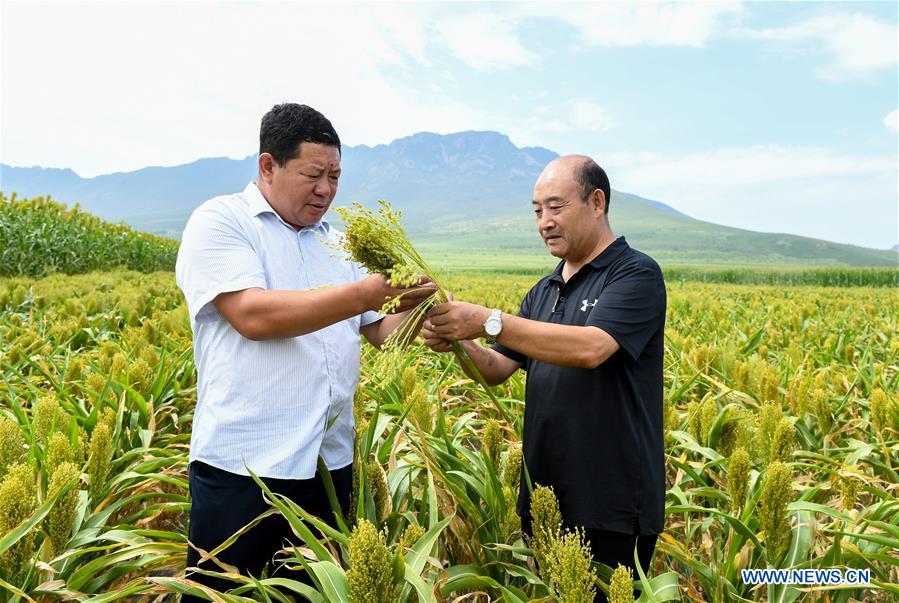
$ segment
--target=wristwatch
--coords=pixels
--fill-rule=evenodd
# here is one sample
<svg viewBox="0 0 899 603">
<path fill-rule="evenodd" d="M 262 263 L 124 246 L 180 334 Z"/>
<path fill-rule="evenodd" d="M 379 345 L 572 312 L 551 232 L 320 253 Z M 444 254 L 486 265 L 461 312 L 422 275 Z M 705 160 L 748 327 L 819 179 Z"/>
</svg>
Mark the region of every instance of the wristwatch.
<svg viewBox="0 0 899 603">
<path fill-rule="evenodd" d="M 500 334 L 502 330 L 502 311 L 499 309 L 492 309 L 490 314 L 484 324 L 484 329 L 487 336 L 487 340 L 492 343 L 493 343 Z"/>
</svg>

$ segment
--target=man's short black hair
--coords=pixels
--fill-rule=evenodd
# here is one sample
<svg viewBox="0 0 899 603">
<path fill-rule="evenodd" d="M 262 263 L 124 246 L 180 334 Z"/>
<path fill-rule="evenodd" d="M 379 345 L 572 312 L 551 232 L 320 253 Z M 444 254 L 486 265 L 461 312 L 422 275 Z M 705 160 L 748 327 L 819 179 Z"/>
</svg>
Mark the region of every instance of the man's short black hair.
<svg viewBox="0 0 899 603">
<path fill-rule="evenodd" d="M 298 156 L 300 144 L 304 142 L 316 143 L 336 147 L 340 152 L 341 146 L 340 140 L 330 121 L 322 114 L 309 106 L 295 103 L 284 103 L 273 106 L 262 118 L 260 130 L 260 144 L 259 153 L 270 153 L 279 166 Z"/>
<path fill-rule="evenodd" d="M 585 157 L 580 167 L 575 169 L 575 176 L 582 188 L 582 201 L 586 203 L 591 195 L 597 188 L 604 192 L 605 200 L 605 207 L 604 211 L 607 215 L 609 207 L 611 192 L 610 183 L 606 173 L 592 158 Z"/>
</svg>

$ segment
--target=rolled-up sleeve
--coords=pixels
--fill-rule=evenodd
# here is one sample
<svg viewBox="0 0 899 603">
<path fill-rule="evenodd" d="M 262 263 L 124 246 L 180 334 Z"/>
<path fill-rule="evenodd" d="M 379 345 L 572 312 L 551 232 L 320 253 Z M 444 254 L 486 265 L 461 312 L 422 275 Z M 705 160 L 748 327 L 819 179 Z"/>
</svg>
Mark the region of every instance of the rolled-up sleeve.
<svg viewBox="0 0 899 603">
<path fill-rule="evenodd" d="M 209 201 L 193 213 L 185 228 L 176 263 L 176 280 L 186 299 L 191 322 L 196 323 L 222 318 L 211 302 L 220 294 L 252 288 L 267 288 L 264 270 L 257 252 L 245 233 L 241 230 L 237 217 L 220 204 Z"/>
</svg>

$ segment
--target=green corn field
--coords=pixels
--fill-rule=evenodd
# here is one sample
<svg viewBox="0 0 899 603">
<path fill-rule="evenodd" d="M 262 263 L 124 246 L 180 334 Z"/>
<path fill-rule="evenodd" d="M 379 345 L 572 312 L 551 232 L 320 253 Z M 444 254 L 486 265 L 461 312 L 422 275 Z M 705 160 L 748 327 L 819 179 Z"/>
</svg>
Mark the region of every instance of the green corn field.
<svg viewBox="0 0 899 603">
<path fill-rule="evenodd" d="M 400 357 L 386 358 L 365 346 L 360 384 L 354 404 L 357 433 L 353 511 L 333 528 L 258 482 L 274 513 L 283 514 L 305 545 L 280 551 L 287 573 L 237 578 L 239 586 L 227 593 L 213 592 L 186 577 L 187 460 L 196 383 L 187 310 L 170 268 L 176 244 L 87 219 L 84 214 L 37 202 L 3 200 L 4 243 L 0 297 L 0 587 L 8 601 L 176 601 L 180 592 L 220 601 L 585 601 L 593 590 L 612 591 L 612 600 L 669 601 L 895 601 L 899 595 L 899 297 L 895 292 L 896 273 L 835 270 L 776 284 L 703 283 L 702 271 L 685 270 L 669 280 L 665 379 L 667 478 L 666 523 L 649 573 L 637 577 L 586 563 L 578 532 L 559 532 L 553 521 L 552 492 L 540 492 L 543 535 L 523 541 L 514 508 L 521 457 L 524 378 L 520 373 L 494 390 L 499 406 L 446 355 L 438 355 L 415 343 Z M 440 282 L 457 297 L 514 313 L 536 276 L 448 274 Z M 870 584 L 803 587 L 745 585 L 741 568 L 869 569 Z M 75 255 L 42 252 L 49 262 L 28 261 L 29 254 L 55 246 Z"/>
<path fill-rule="evenodd" d="M 70 208 L 46 198 L 20 199 L 14 193 L 8 198 L 0 192 L 0 268 L 0 276 L 15 276 L 24 275 L 38 277 L 53 273 L 75 274 L 115 267 L 119 267 L 146 272 L 161 270 L 173 270 L 178 248 L 177 241 L 134 230 L 121 224 L 110 224 L 76 207 Z"/>
</svg>

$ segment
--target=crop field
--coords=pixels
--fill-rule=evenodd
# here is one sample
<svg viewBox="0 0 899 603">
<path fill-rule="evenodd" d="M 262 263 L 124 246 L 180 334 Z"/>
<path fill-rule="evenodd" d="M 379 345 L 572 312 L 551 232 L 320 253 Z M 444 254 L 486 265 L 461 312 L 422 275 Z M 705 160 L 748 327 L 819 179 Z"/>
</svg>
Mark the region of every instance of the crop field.
<svg viewBox="0 0 899 603">
<path fill-rule="evenodd" d="M 111 224 L 75 206 L 70 208 L 47 197 L 21 198 L 14 193 L 7 197 L 0 191 L 0 276 L 31 276 L 38 277 L 53 273 L 75 274 L 116 267 L 145 271 L 173 270 L 178 248 L 178 241 L 135 230 L 123 224 Z"/>
<path fill-rule="evenodd" d="M 453 359 L 417 345 L 387 355 L 364 346 L 361 381 L 352 407 L 357 430 L 352 512 L 334 528 L 259 484 L 273 514 L 283 514 L 305 545 L 282 550 L 276 559 L 287 571 L 276 576 L 237 577 L 226 564 L 217 566 L 239 584 L 228 593 L 213 592 L 185 576 L 188 495 L 187 461 L 197 384 L 186 308 L 171 271 L 178 243 L 135 231 L 47 201 L 0 198 L 0 233 L 4 238 L 0 284 L 0 588 L 8 601 L 176 601 L 182 592 L 217 601 L 587 601 L 594 589 L 609 591 L 612 602 L 639 601 L 893 601 L 899 596 L 899 400 L 899 302 L 896 270 L 825 268 L 810 270 L 668 268 L 669 305 L 666 331 L 665 410 L 667 469 L 666 523 L 650 573 L 636 577 L 584 562 L 581 540 L 558 529 L 554 495 L 535 484 L 535 524 L 553 537 L 523 540 L 514 506 L 520 473 L 524 375 L 520 373 L 489 395 L 462 373 Z M 466 272 L 441 272 L 440 283 L 460 298 L 513 312 L 537 277 L 538 266 L 520 265 L 515 273 L 487 272 L 469 261 Z M 870 583 L 817 586 L 753 586 L 742 581 L 741 569 L 868 569 Z"/>
<path fill-rule="evenodd" d="M 313 601 L 364 600 L 394 600 L 578 600 L 576 574 L 591 576 L 561 540 L 545 572 L 535 568 L 511 503 L 517 483 L 524 382 L 519 373 L 495 393 L 512 420 L 507 423 L 491 400 L 446 357 L 414 345 L 403 357 L 384 359 L 367 347 L 355 407 L 358 434 L 354 514 L 334 530 L 285 499 L 268 494 L 273 513 L 283 513 L 307 545 L 281 552 L 289 577 L 254 576 L 226 595 L 201 590 L 182 574 L 186 555 L 187 457 L 196 390 L 190 331 L 183 299 L 171 272 L 141 273 L 119 270 L 79 275 L 0 279 L 0 368 L 3 383 L 0 428 L 0 582 L 9 600 L 176 600 L 178 592 L 191 592 L 222 601 L 285 601 L 301 592 Z M 899 596 L 899 505 L 897 501 L 899 352 L 899 301 L 892 288 L 735 285 L 670 282 L 665 377 L 666 396 L 667 517 L 650 573 L 632 584 L 644 601 L 890 601 Z M 740 568 L 870 568 L 868 586 L 762 587 L 743 584 Z M 455 276 L 445 283 L 458 297 L 514 311 L 534 276 Z M 596 588 L 607 589 L 611 571 L 595 568 Z"/>
</svg>

